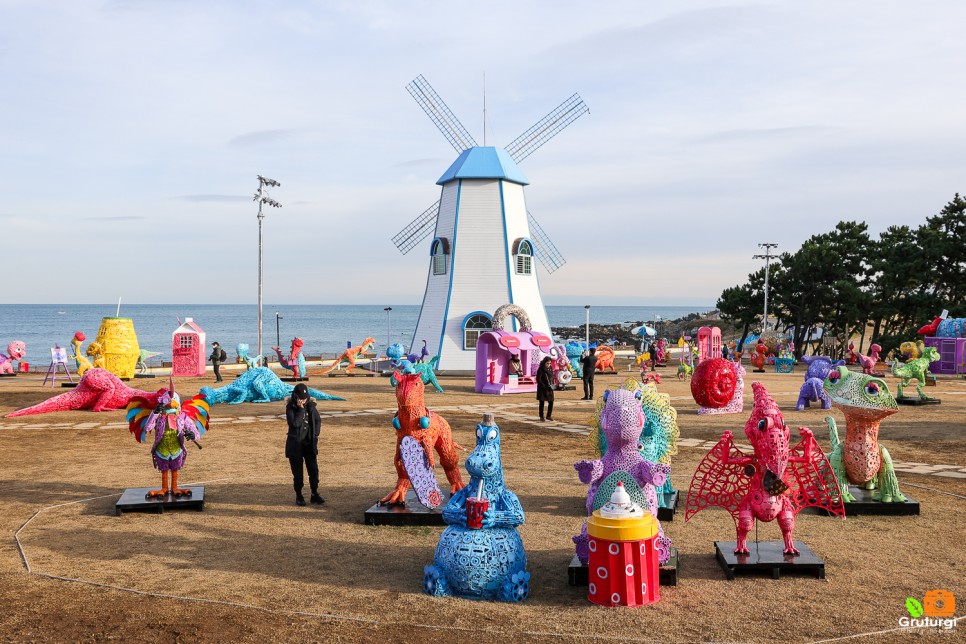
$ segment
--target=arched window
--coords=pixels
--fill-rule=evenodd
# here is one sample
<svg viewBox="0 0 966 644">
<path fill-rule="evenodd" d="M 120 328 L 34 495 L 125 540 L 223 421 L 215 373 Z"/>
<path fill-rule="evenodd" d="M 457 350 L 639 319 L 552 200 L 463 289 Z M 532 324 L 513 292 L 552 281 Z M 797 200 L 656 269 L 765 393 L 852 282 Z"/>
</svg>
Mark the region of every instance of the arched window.
<svg viewBox="0 0 966 644">
<path fill-rule="evenodd" d="M 475 350 L 479 336 L 483 333 L 492 329 L 491 316 L 485 313 L 479 312 L 468 315 L 464 320 L 463 326 L 464 340 L 464 350 Z"/>
<path fill-rule="evenodd" d="M 527 275 L 532 274 L 533 245 L 528 239 L 524 239 L 518 242 L 516 253 L 516 274 Z"/>
<path fill-rule="evenodd" d="M 432 275 L 442 275 L 446 274 L 446 256 L 448 253 L 448 246 L 445 240 L 441 238 L 435 238 L 431 246 L 432 268 Z"/>
</svg>

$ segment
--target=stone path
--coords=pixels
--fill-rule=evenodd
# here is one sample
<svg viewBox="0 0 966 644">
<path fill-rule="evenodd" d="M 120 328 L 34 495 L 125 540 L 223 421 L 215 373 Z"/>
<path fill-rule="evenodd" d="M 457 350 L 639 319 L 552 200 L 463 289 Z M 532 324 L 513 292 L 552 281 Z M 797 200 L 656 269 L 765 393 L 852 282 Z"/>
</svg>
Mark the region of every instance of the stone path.
<svg viewBox="0 0 966 644">
<path fill-rule="evenodd" d="M 499 417 L 518 423 L 538 426 L 570 434 L 589 435 L 592 428 L 586 425 L 560 422 L 545 423 L 533 415 L 533 401 L 515 403 L 496 401 L 494 403 L 471 405 L 433 406 L 432 410 L 437 412 L 456 411 L 475 413 L 481 416 L 486 412 L 495 412 Z M 0 422 L 0 430 L 57 428 L 88 429 L 116 429 L 127 428 L 127 422 L 84 422 L 80 423 L 28 422 L 19 420 Z M 898 472 L 921 474 L 949 478 L 966 479 L 966 467 L 950 464 L 933 464 L 893 461 L 894 469 Z M 250 424 L 254 422 L 275 422 L 286 419 L 284 414 L 231 417 L 214 417 L 209 421 L 212 425 L 235 424 Z M 323 418 L 363 416 L 390 416 L 396 412 L 395 408 L 319 412 Z M 679 448 L 689 448 L 707 450 L 714 446 L 717 442 L 698 439 L 680 438 L 677 444 Z M 563 400 L 555 403 L 555 407 L 585 407 L 589 413 L 595 406 L 595 401 Z M 775 396 L 798 396 L 796 391 L 771 394 Z M 691 396 L 671 396 L 671 400 L 691 400 Z M 966 395 L 966 392 L 944 392 L 943 395 Z M 750 451 L 750 446 L 736 443 L 742 449 Z M 527 409 L 522 413 L 517 409 Z"/>
</svg>

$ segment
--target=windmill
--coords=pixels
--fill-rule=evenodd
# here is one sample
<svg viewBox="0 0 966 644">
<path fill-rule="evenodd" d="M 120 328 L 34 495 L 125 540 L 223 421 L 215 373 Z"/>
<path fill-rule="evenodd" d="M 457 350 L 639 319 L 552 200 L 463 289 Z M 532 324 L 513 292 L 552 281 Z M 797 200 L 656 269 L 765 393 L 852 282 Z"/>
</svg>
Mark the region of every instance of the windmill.
<svg viewBox="0 0 966 644">
<path fill-rule="evenodd" d="M 526 206 L 523 188 L 529 182 L 516 165 L 589 110 L 577 93 L 570 97 L 504 148 L 480 146 L 421 74 L 405 88 L 460 155 L 440 178 L 441 197 L 391 239 L 404 255 L 432 234 L 430 264 L 425 293 L 412 344 L 426 339 L 431 353 L 439 356 L 439 370 L 474 370 L 476 366 L 475 339 L 490 328 L 491 313 L 507 302 L 521 307 L 529 314 L 533 330 L 550 334 L 549 324 L 541 297 L 534 258 L 551 274 L 566 262 Z"/>
</svg>

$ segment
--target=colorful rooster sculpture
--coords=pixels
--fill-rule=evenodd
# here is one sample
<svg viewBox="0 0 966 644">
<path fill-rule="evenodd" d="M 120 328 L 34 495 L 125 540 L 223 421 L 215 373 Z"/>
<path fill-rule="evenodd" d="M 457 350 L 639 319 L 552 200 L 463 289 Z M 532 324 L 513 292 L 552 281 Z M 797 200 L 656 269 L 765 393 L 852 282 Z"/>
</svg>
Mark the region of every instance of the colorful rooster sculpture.
<svg viewBox="0 0 966 644">
<path fill-rule="evenodd" d="M 175 497 L 190 496 L 191 490 L 178 488 L 178 474 L 186 459 L 186 440 L 192 441 L 200 448 L 197 439 L 207 431 L 210 408 L 203 395 L 198 395 L 182 405 L 171 380 L 167 389 L 158 390 L 156 406 L 148 398 L 134 397 L 127 406 L 127 419 L 130 430 L 139 443 L 144 442 L 148 435 L 153 432 L 152 456 L 155 468 L 161 472 L 162 488 L 148 492 L 147 497 L 163 497 L 170 493 Z M 169 486 L 169 471 L 171 478 Z"/>
</svg>

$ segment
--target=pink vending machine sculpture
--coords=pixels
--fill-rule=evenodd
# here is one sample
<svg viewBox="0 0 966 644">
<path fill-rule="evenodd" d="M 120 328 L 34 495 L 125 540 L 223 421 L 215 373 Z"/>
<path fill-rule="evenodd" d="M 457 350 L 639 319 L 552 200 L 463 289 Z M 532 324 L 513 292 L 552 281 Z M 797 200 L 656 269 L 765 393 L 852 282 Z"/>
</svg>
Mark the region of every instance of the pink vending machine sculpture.
<svg viewBox="0 0 966 644">
<path fill-rule="evenodd" d="M 609 502 L 593 513 L 587 523 L 589 557 L 588 564 L 588 601 L 605 606 L 637 606 L 655 603 L 660 599 L 659 584 L 659 553 L 656 546 L 659 531 L 657 519 L 647 510 L 632 501 L 622 482 L 618 482 Z"/>
<path fill-rule="evenodd" d="M 206 333 L 194 323 L 192 318 L 188 317 L 173 333 L 172 348 L 172 376 L 204 376 L 206 372 Z"/>
</svg>

